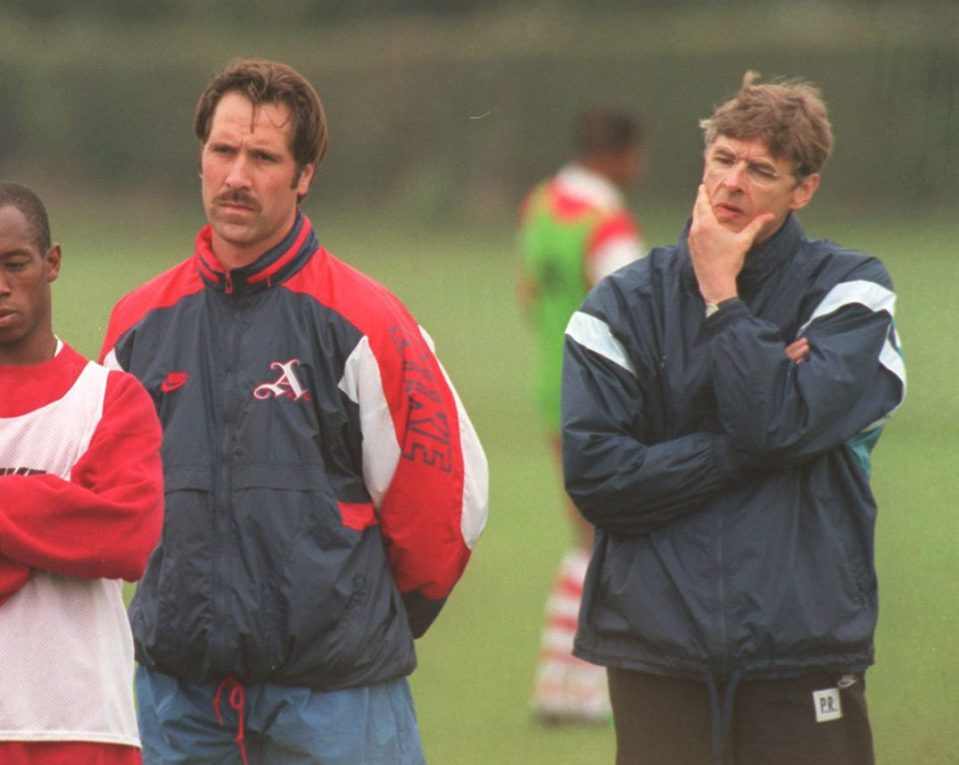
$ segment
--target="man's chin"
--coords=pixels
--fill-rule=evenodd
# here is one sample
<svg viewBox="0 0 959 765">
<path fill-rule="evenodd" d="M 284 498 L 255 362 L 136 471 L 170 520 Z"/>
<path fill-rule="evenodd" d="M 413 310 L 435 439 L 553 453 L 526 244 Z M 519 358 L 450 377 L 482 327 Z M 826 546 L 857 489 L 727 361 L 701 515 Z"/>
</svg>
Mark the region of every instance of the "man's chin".
<svg viewBox="0 0 959 765">
<path fill-rule="evenodd" d="M 226 218 L 222 216 L 218 216 L 211 221 L 211 226 L 217 237 L 232 244 L 240 245 L 245 244 L 253 239 L 252 231 L 247 223 Z"/>
</svg>

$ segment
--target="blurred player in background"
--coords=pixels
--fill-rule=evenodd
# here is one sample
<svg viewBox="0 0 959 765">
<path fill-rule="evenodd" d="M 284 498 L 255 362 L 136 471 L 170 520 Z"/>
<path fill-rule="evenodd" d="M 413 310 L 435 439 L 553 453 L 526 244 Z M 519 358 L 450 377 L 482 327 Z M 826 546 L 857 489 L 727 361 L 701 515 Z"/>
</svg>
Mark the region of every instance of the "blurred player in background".
<svg viewBox="0 0 959 765">
<path fill-rule="evenodd" d="M 605 276 L 645 254 L 640 227 L 627 210 L 623 194 L 641 175 L 645 161 L 642 128 L 635 118 L 603 107 L 579 113 L 574 124 L 574 158 L 554 175 L 530 191 L 520 211 L 522 262 L 518 283 L 519 303 L 532 322 L 538 346 L 536 391 L 551 450 L 559 468 L 560 440 L 560 405 L 564 332 L 568 321 L 589 290 Z M 602 722 L 609 719 L 609 703 L 604 670 L 579 659 L 571 653 L 584 577 L 593 547 L 593 528 L 567 500 L 565 509 L 574 530 L 574 541 L 562 561 L 547 602 L 545 624 L 532 701 L 534 716 L 543 723 Z"/>
<path fill-rule="evenodd" d="M 159 425 L 149 396 L 132 376 L 94 365 L 53 334 L 51 284 L 60 273 L 61 249 L 51 242 L 46 207 L 32 191 L 18 184 L 0 182 L 0 762 L 4 765 L 134 765 L 141 762 L 133 694 L 133 647 L 120 579 L 139 580 L 161 531 L 163 499 Z"/>
</svg>

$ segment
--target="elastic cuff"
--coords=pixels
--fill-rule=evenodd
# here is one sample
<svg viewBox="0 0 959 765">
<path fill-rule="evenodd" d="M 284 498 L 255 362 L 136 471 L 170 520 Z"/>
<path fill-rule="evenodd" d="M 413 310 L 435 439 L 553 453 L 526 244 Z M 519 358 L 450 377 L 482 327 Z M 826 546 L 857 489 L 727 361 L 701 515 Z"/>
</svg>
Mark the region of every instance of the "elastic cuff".
<svg viewBox="0 0 959 765">
<path fill-rule="evenodd" d="M 709 332 L 713 333 L 717 332 L 729 323 L 742 317 L 750 315 L 749 309 L 741 299 L 737 298 L 730 298 L 719 303 L 719 310 L 714 313 L 705 319 L 705 326 Z"/>
<path fill-rule="evenodd" d="M 424 634 L 438 615 L 447 599 L 431 600 L 416 591 L 411 591 L 402 595 L 410 627 L 414 638 L 419 638 Z"/>
</svg>

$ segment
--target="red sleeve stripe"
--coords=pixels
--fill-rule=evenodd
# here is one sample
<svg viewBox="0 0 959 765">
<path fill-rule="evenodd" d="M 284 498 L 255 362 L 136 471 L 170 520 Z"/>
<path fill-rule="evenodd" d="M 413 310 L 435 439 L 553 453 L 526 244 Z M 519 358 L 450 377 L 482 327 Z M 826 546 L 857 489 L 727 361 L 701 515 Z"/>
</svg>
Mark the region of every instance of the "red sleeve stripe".
<svg viewBox="0 0 959 765">
<path fill-rule="evenodd" d="M 379 513 L 379 525 L 388 544 L 391 567 L 401 592 L 418 591 L 431 600 L 446 597 L 461 574 L 486 518 L 486 462 L 478 439 L 429 342 L 405 307 L 385 288 L 321 250 L 314 257 L 314 264 L 283 284 L 289 289 L 306 293 L 337 312 L 364 335 L 346 363 L 340 387 L 358 405 L 363 440 L 363 479 Z"/>
<path fill-rule="evenodd" d="M 363 337 L 346 362 L 340 387 L 351 400 L 360 405 L 360 422 L 363 435 L 363 462 L 364 482 L 376 507 L 382 507 L 401 462 L 402 451 L 400 447 L 402 410 L 394 413 L 398 406 L 390 402 L 384 393 L 385 387 L 381 379 L 381 365 L 373 353 L 367 337 Z M 456 426 L 459 439 L 458 451 L 451 450 L 443 459 L 451 465 L 458 463 L 463 466 L 448 478 L 457 480 L 456 511 L 460 516 L 460 533 L 466 546 L 472 550 L 485 527 L 487 502 L 488 472 L 485 456 L 467 412 L 440 362 L 434 359 L 452 398 L 456 421 L 450 424 L 450 430 Z M 419 429 L 421 434 L 435 443 L 442 443 L 443 437 L 426 417 L 418 417 L 407 424 Z M 406 454 L 407 458 L 423 454 L 426 447 L 421 445 Z M 407 380 L 405 384 L 410 395 L 416 394 L 418 385 Z M 451 489 L 444 484 L 441 496 Z M 434 449 L 434 457 L 438 459 L 439 451 Z M 425 407 L 416 411 L 425 413 Z"/>
</svg>

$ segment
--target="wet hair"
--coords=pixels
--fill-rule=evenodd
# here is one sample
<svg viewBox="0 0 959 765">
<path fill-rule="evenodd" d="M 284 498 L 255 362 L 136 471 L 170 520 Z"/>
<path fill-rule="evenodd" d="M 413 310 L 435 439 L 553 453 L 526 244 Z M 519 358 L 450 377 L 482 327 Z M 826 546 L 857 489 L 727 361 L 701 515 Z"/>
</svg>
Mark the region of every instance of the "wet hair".
<svg viewBox="0 0 959 765">
<path fill-rule="evenodd" d="M 735 96 L 718 107 L 710 118 L 701 120 L 700 126 L 704 131 L 705 144 L 708 148 L 719 135 L 746 141 L 758 137 L 763 138 L 773 156 L 793 163 L 795 176 L 800 179 L 821 171 L 831 153 L 833 142 L 832 130 L 820 91 L 816 86 L 802 80 L 782 80 L 761 84 L 757 83 L 759 73 L 746 71 L 741 87 Z"/>
<path fill-rule="evenodd" d="M 619 111 L 605 107 L 593 107 L 581 112 L 575 117 L 573 125 L 573 148 L 582 156 L 592 156 L 605 153 L 622 151 L 638 145 L 643 141 L 642 126 L 637 119 Z"/>
<path fill-rule="evenodd" d="M 231 92 L 237 92 L 248 98 L 255 107 L 264 104 L 283 104 L 289 109 L 291 116 L 290 149 L 297 166 L 297 178 L 307 164 L 319 164 L 326 152 L 328 140 L 327 123 L 323 106 L 314 88 L 299 72 L 284 64 L 264 59 L 248 58 L 233 60 L 211 80 L 199 99 L 194 116 L 194 128 L 196 137 L 205 144 L 209 136 L 214 112 L 222 97 Z"/>
<path fill-rule="evenodd" d="M 48 217 L 45 206 L 38 196 L 30 189 L 23 185 L 11 182 L 0 181 L 0 208 L 7 207 L 14 207 L 20 211 L 34 232 L 34 241 L 42 256 L 48 253 L 52 245 L 51 235 Z"/>
</svg>

